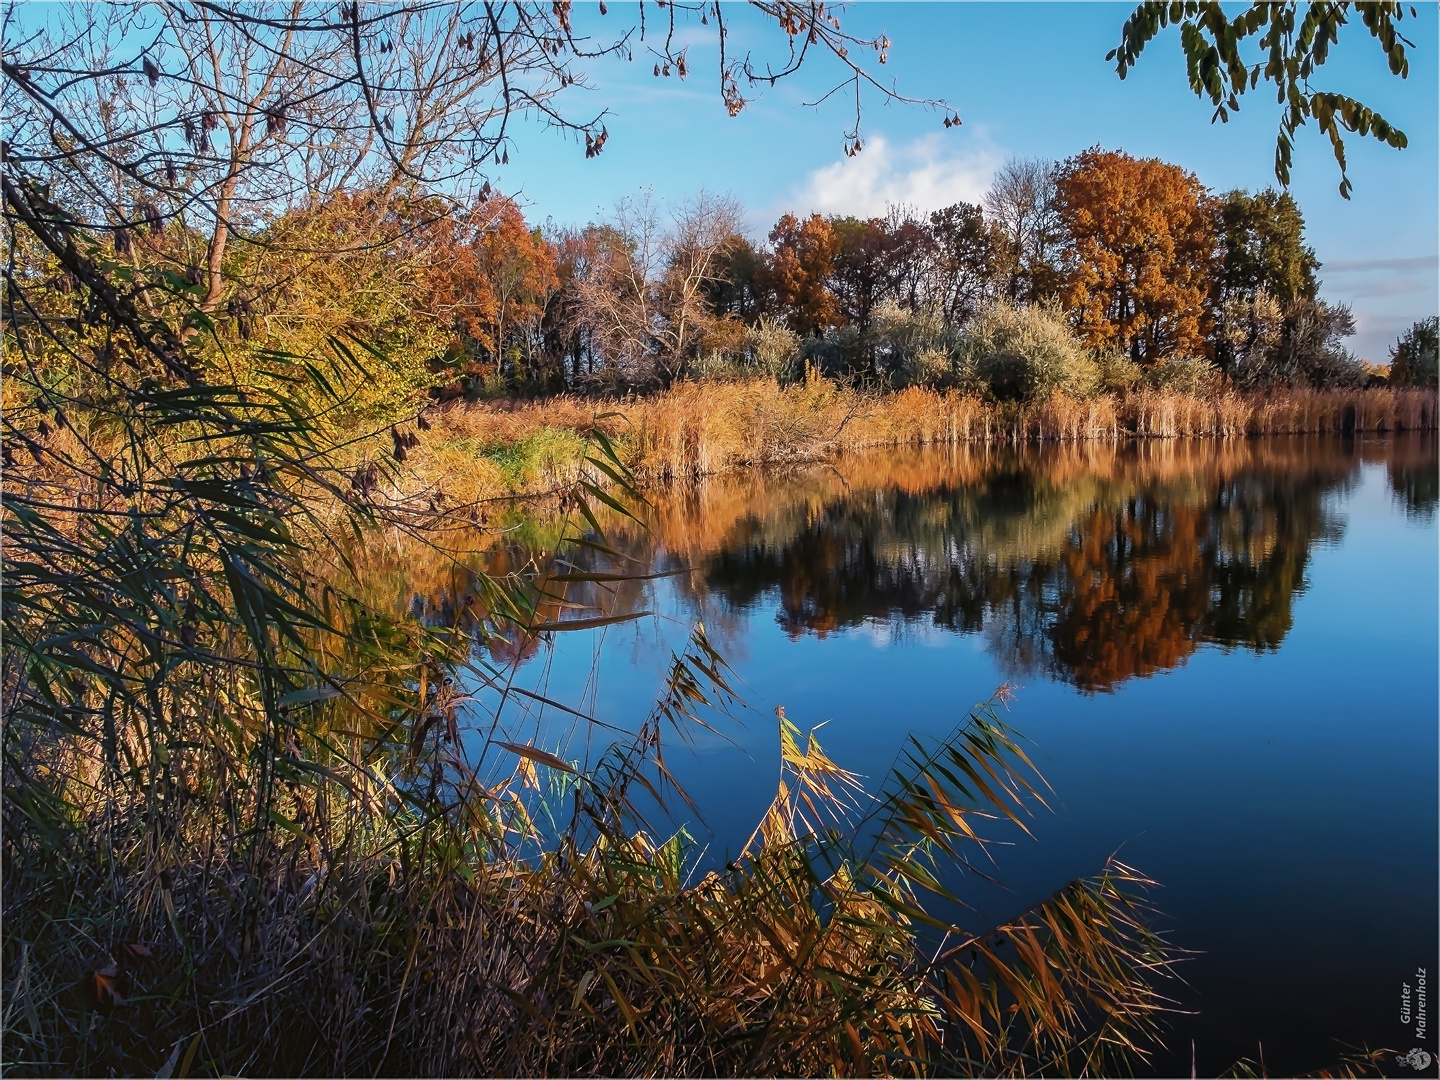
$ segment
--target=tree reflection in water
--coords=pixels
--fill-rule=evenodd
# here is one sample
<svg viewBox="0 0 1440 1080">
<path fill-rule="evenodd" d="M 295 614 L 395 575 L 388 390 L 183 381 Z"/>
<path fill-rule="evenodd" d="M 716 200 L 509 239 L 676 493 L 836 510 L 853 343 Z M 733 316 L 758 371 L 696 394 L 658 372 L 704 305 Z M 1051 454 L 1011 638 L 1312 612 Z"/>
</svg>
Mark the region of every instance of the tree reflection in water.
<svg viewBox="0 0 1440 1080">
<path fill-rule="evenodd" d="M 1004 671 L 1013 675 L 1042 673 L 1088 691 L 1108 691 L 1130 678 L 1173 669 L 1205 643 L 1264 652 L 1281 647 L 1314 545 L 1340 535 L 1329 497 L 1354 483 L 1364 462 L 1382 463 L 1407 514 L 1433 514 L 1440 491 L 1434 438 L 1411 435 L 1388 440 L 1282 439 L 1063 445 L 1019 450 L 963 447 L 869 453 L 800 474 L 749 473 L 651 494 L 644 531 L 618 516 L 606 523 L 608 542 L 652 571 L 689 568 L 668 582 L 723 648 L 728 629 L 738 632 L 746 614 L 774 603 L 778 622 L 792 638 L 882 623 L 901 635 L 928 627 L 961 634 L 981 633 Z M 544 621 L 639 610 L 654 601 L 655 582 L 566 584 L 564 598 L 545 601 Z M 453 567 L 428 577 L 405 568 L 418 605 L 441 622 L 482 601 Z M 534 652 L 535 641 L 518 631 L 513 641 L 488 643 L 493 660 L 518 663 Z M 516 566 L 523 543 L 513 537 L 488 557 Z M 588 568 L 615 571 L 592 549 L 571 556 Z M 539 546 L 553 551 L 559 538 L 538 527 Z"/>
<path fill-rule="evenodd" d="M 1429 455 L 1415 460 L 1397 460 L 1389 463 L 1388 470 L 1391 486 L 1407 516 L 1413 520 L 1428 520 L 1435 515 L 1437 504 L 1440 499 L 1440 469 L 1437 465 L 1437 456 L 1433 452 Z M 1434 433 L 1427 432 L 1415 437 L 1434 449 Z"/>
</svg>

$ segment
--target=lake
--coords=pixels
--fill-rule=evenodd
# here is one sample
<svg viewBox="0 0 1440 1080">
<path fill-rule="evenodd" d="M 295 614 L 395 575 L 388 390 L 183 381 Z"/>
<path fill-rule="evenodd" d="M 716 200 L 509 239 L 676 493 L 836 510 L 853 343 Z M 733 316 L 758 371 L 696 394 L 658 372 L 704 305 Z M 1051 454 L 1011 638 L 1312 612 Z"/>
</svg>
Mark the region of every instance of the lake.
<svg viewBox="0 0 1440 1080">
<path fill-rule="evenodd" d="M 1248 1056 L 1280 1076 L 1336 1064 L 1345 1044 L 1437 1049 L 1400 1019 L 1402 984 L 1437 969 L 1437 769 L 1440 668 L 1436 440 L 1432 436 L 1069 444 L 1036 448 L 959 447 L 848 456 L 822 468 L 737 475 L 650 494 L 644 529 L 613 514 L 605 533 L 623 561 L 583 549 L 578 564 L 670 576 L 574 587 L 547 619 L 649 611 L 642 619 L 604 627 L 491 642 L 484 655 L 516 685 L 631 730 L 656 698 L 670 660 L 698 620 L 731 666 L 748 709 L 667 747 L 666 763 L 703 814 L 685 820 L 701 867 L 717 866 L 744 843 L 776 790 L 776 705 L 804 729 L 818 724 L 827 754 L 878 785 L 908 731 L 942 735 L 1003 683 L 1018 688 L 1006 719 L 1029 740 L 1030 755 L 1054 790 L 1031 824 L 1035 840 L 994 831 L 1015 844 L 995 851 L 1002 888 L 961 883 L 977 930 L 1026 909 L 1115 852 L 1163 886 L 1152 895 L 1172 943 L 1195 952 L 1166 991 L 1180 1009 L 1154 1073 L 1189 1074 L 1211 1075 Z M 505 705 L 506 731 L 577 761 L 595 761 L 612 737 L 564 712 L 512 694 Z M 411 590 L 413 608 L 434 621 L 453 619 L 469 580 L 454 571 Z M 538 540 L 519 526 L 501 564 Z"/>
</svg>

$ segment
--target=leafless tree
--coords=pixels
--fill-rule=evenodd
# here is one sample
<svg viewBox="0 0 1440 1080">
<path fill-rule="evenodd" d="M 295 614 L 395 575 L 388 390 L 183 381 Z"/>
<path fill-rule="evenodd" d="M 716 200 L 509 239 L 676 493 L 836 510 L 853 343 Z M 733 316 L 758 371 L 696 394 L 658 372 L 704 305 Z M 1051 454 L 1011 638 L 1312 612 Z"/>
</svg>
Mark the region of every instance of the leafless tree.
<svg viewBox="0 0 1440 1080">
<path fill-rule="evenodd" d="M 1006 240 L 1007 293 L 1012 300 L 1034 301 L 1043 297 L 1053 284 L 1053 266 L 1061 236 L 1055 209 L 1055 164 L 1037 159 L 1011 157 L 997 172 L 983 202 L 992 223 L 1001 228 Z"/>
<path fill-rule="evenodd" d="M 609 377 L 629 382 L 673 382 L 694 358 L 708 323 L 714 319 L 706 299 L 706 288 L 715 282 L 721 256 L 740 240 L 741 208 L 735 200 L 702 191 L 672 214 L 669 228 L 662 225 L 660 209 L 650 192 L 620 201 L 610 222 L 592 232 L 597 252 L 585 278 L 578 283 L 583 316 Z"/>
</svg>

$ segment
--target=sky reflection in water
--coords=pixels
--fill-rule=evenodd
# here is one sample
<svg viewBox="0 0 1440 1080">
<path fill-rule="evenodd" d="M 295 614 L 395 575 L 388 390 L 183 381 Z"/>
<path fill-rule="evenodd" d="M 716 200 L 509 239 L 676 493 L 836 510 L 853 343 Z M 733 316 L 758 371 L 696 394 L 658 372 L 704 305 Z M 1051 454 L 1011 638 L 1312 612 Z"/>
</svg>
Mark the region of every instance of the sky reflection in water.
<svg viewBox="0 0 1440 1080">
<path fill-rule="evenodd" d="M 1004 889 L 962 882 L 975 925 L 1021 911 L 1115 851 L 1163 884 L 1155 899 L 1177 944 L 1199 950 L 1173 995 L 1198 1016 L 1177 1018 L 1160 1074 L 1188 1071 L 1192 1038 L 1201 1076 L 1262 1052 L 1273 1076 L 1331 1065 L 1342 1041 L 1409 1049 L 1416 1039 L 1398 1020 L 1400 984 L 1437 961 L 1437 497 L 1440 485 L 1433 437 L 1353 441 L 1291 439 L 1054 447 L 1033 451 L 962 448 L 869 455 L 792 475 L 748 474 L 652 495 L 645 531 L 616 519 L 607 539 L 650 571 L 683 570 L 675 576 L 609 587 L 574 586 L 546 618 L 653 610 L 644 620 L 597 630 L 492 643 L 490 655 L 522 685 L 629 730 L 648 711 L 673 650 L 699 619 L 738 674 L 752 709 L 682 749 L 672 737 L 666 762 L 705 815 L 691 826 L 712 865 L 741 846 L 773 793 L 776 774 L 772 708 L 780 703 L 803 728 L 828 720 L 820 735 L 830 756 L 879 783 L 907 731 L 943 734 L 1002 681 L 1022 686 L 1009 715 L 1056 794 L 1027 839 L 996 852 Z M 534 709 L 529 736 L 572 759 L 595 761 L 610 740 L 564 713 Z M 474 580 L 453 567 L 430 576 L 413 601 L 435 621 L 454 621 Z M 584 565 L 615 569 L 590 551 Z"/>
</svg>

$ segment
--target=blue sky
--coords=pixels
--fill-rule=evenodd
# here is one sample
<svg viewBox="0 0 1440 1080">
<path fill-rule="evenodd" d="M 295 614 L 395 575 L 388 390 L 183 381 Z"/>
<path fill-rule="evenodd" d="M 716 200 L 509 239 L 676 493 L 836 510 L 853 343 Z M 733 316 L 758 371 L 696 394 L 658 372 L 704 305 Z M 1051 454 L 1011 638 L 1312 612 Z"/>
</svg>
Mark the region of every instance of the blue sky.
<svg viewBox="0 0 1440 1080">
<path fill-rule="evenodd" d="M 531 220 L 571 224 L 603 217 L 619 198 L 650 188 L 658 200 L 676 204 L 703 189 L 737 196 L 758 239 L 784 210 L 873 214 L 898 201 L 927 210 L 961 199 L 978 202 L 995 168 L 1012 154 L 1058 160 L 1094 144 L 1181 164 L 1216 191 L 1273 187 L 1274 138 L 1279 115 L 1273 92 L 1254 91 L 1227 124 L 1210 125 L 1211 108 L 1189 92 L 1176 30 L 1163 32 L 1123 83 L 1104 59 L 1132 6 L 1124 4 L 857 3 L 842 12 L 844 29 L 865 36 L 884 34 L 893 41 L 886 66 L 870 65 L 909 97 L 946 99 L 964 119 L 964 126 L 947 132 L 938 113 L 866 96 L 863 154 L 847 159 L 842 137 L 853 116 L 853 96 L 806 108 L 841 77 L 837 65 L 817 63 L 770 90 L 732 120 L 719 100 L 712 28 L 693 27 L 688 80 L 652 78 L 653 55 L 637 46 L 634 63 L 604 59 L 585 66 L 594 90 L 572 88 L 563 100 L 572 115 L 608 107 L 610 139 L 603 155 L 588 162 L 573 142 L 535 125 L 518 130 L 518 146 L 497 178 L 502 190 L 519 192 Z M 1313 87 L 1351 93 L 1407 132 L 1411 145 L 1401 153 L 1359 136 L 1348 139 L 1353 200 L 1342 200 L 1328 143 L 1312 126 L 1298 133 L 1291 189 L 1307 219 L 1309 240 L 1321 260 L 1322 295 L 1353 304 L 1359 330 L 1351 346 L 1364 357 L 1383 361 L 1398 332 L 1437 310 L 1440 184 L 1440 85 L 1437 79 L 1437 6 L 1429 3 L 1401 25 L 1415 45 L 1407 81 L 1389 76 L 1382 51 L 1359 24 L 1347 27 Z M 783 52 L 783 34 L 732 5 L 731 46 Z M 633 16 L 633 5 L 617 0 L 605 20 L 577 3 L 578 28 L 602 28 Z"/>
</svg>

